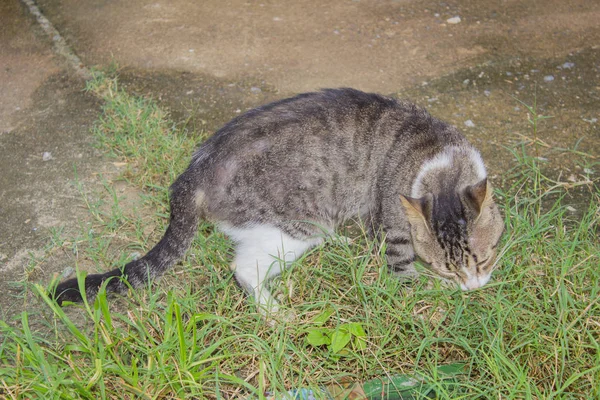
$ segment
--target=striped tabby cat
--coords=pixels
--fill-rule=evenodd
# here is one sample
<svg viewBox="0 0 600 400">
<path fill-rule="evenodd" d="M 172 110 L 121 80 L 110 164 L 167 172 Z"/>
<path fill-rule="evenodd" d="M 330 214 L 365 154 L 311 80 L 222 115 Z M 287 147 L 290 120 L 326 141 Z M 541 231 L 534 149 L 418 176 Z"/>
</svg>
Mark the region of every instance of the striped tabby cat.
<svg viewBox="0 0 600 400">
<path fill-rule="evenodd" d="M 171 218 L 169 227 L 160 242 L 143 257 L 107 273 L 86 276 L 85 285 L 87 298 L 93 298 L 102 282 L 114 276 L 106 285 L 109 292 L 126 292 L 125 278 L 134 289 L 161 275 L 183 256 L 193 240 L 200 218 L 210 219 L 235 242 L 235 257 L 231 265 L 238 283 L 255 298 L 263 311 L 275 311 L 278 305 L 265 286 L 265 282 L 306 251 L 322 242 L 325 235 L 346 220 L 359 217 L 366 222 L 372 234 L 385 239 L 388 268 L 400 275 L 415 275 L 413 263 L 418 255 L 439 276 L 453 280 L 465 290 L 481 287 L 489 281 L 503 225 L 480 155 L 455 128 L 433 117 L 413 104 L 351 89 L 332 89 L 300 95 L 251 110 L 229 122 L 196 150 L 187 170 L 180 175 L 171 188 Z M 58 285 L 55 293 L 58 302 L 82 300 L 76 278 Z"/>
</svg>

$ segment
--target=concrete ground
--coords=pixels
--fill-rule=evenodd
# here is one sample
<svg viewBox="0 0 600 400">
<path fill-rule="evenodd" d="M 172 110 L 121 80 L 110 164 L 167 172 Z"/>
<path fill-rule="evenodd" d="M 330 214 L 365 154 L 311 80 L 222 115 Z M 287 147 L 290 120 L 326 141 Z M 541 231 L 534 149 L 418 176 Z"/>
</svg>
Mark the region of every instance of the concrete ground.
<svg viewBox="0 0 600 400">
<path fill-rule="evenodd" d="M 494 182 L 499 185 L 513 161 L 506 149 L 530 134 L 525 107 L 515 99 L 537 105 L 540 113 L 555 117 L 542 123 L 539 136 L 549 147 L 576 148 L 597 157 L 600 153 L 600 2 L 585 0 L 490 0 L 440 1 L 392 0 L 276 1 L 210 0 L 195 2 L 180 0 L 133 0 L 122 2 L 63 0 L 37 0 L 37 4 L 86 66 L 105 66 L 115 61 L 121 68 L 121 82 L 131 93 L 152 96 L 180 122 L 190 117 L 212 131 L 241 111 L 277 98 L 324 87 L 348 86 L 413 99 L 437 116 L 458 125 L 482 151 Z M 20 0 L 0 1 L 0 288 L 0 317 L 19 311 L 19 289 L 12 282 L 22 279 L 30 258 L 40 254 L 53 229 L 74 230 L 89 222 L 76 182 L 82 183 L 84 191 L 92 193 L 119 170 L 113 162 L 92 146 L 91 128 L 101 109 L 97 100 L 83 91 L 84 83 L 63 59 L 52 51 L 52 43 Z M 553 175 L 569 181 L 584 179 L 586 174 L 600 174 L 600 167 L 588 169 L 574 162 L 572 155 L 543 148 L 540 155 Z M 46 270 L 30 272 L 28 279 L 45 284 L 66 266 L 57 265 Z M 577 210 L 577 192 L 571 200 Z"/>
</svg>

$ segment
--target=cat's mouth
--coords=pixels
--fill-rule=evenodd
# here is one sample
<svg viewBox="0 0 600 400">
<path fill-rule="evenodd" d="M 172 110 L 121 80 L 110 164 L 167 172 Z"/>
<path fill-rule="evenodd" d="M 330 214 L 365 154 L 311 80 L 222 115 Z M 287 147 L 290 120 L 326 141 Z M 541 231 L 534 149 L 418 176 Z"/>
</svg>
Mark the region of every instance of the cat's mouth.
<svg viewBox="0 0 600 400">
<path fill-rule="evenodd" d="M 482 287 L 487 284 L 491 277 L 491 273 L 486 275 L 469 275 L 459 283 L 462 290 L 464 291 L 473 290 Z"/>
</svg>

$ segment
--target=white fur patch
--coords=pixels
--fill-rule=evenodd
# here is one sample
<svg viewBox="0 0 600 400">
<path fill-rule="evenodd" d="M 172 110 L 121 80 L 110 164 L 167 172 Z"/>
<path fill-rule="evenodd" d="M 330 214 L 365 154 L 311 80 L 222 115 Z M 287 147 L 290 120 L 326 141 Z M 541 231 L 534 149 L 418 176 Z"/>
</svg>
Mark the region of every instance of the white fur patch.
<svg viewBox="0 0 600 400">
<path fill-rule="evenodd" d="M 429 160 L 424 162 L 411 188 L 411 197 L 417 198 L 422 196 L 422 183 L 425 177 L 434 170 L 451 168 L 455 154 L 459 152 L 467 152 L 478 177 L 481 180 L 487 176 L 486 169 L 480 154 L 475 149 L 452 146 L 447 148 Z"/>
<path fill-rule="evenodd" d="M 450 167 L 451 161 L 450 155 L 444 152 L 438 154 L 434 157 L 423 164 L 413 184 L 411 192 L 411 196 L 415 198 L 420 197 L 421 191 L 422 182 L 425 176 L 434 170 L 440 169 L 444 169 Z"/>
<path fill-rule="evenodd" d="M 206 197 L 204 191 L 198 189 L 195 194 L 195 200 L 196 206 L 200 208 L 204 206 L 205 198 Z"/>
<path fill-rule="evenodd" d="M 463 273 L 465 273 L 467 277 L 464 283 L 460 284 L 462 290 L 465 291 L 474 289 L 482 287 L 487 284 L 491 277 L 491 272 L 487 274 L 482 276 L 478 276 L 475 274 L 471 274 L 465 269 L 463 269 Z"/>
<path fill-rule="evenodd" d="M 263 285 L 268 279 L 277 275 L 285 268 L 309 249 L 319 244 L 323 241 L 322 237 L 311 238 L 306 240 L 296 239 L 277 228 L 267 225 L 258 225 L 242 228 L 221 224 L 219 228 L 236 243 L 235 248 L 236 256 L 231 268 L 235 270 L 237 282 L 248 291 L 254 294 L 257 303 L 263 307 L 263 311 L 273 313 L 277 311 L 277 303 Z"/>
<path fill-rule="evenodd" d="M 487 177 L 487 174 L 484 162 L 483 161 L 479 152 L 474 149 L 470 149 L 470 157 L 476 170 L 479 179 L 482 180 Z"/>
</svg>

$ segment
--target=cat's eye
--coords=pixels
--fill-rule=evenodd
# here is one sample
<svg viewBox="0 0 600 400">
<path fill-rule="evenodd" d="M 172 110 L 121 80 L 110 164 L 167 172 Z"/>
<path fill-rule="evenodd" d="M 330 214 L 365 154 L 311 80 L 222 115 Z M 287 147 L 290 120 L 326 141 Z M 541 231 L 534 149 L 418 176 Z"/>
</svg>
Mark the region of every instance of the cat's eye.
<svg viewBox="0 0 600 400">
<path fill-rule="evenodd" d="M 486 260 L 481 261 L 476 264 L 478 267 L 483 265 L 489 262 L 491 258 L 492 257 L 489 257 L 485 259 Z"/>
<path fill-rule="evenodd" d="M 483 267 L 483 270 L 487 270 L 494 264 L 490 261 L 493 261 L 493 255 L 488 256 L 488 257 L 481 261 L 476 263 L 476 268 L 479 270 L 480 267 Z"/>
<path fill-rule="evenodd" d="M 438 270 L 440 275 L 446 278 L 453 279 L 459 277 L 459 271 L 455 270 L 450 267 L 449 263 L 446 263 L 446 265 L 442 267 L 438 268 L 436 269 Z"/>
</svg>

